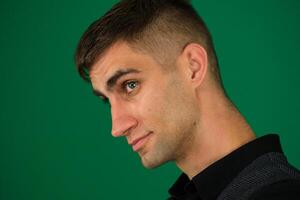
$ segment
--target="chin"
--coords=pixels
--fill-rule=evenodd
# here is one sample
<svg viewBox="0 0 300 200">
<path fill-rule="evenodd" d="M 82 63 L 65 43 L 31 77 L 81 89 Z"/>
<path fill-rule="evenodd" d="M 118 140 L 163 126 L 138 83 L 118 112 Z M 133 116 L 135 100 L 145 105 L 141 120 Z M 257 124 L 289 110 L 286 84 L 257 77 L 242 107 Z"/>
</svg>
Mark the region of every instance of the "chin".
<svg viewBox="0 0 300 200">
<path fill-rule="evenodd" d="M 153 163 L 147 162 L 142 161 L 143 166 L 147 169 L 153 169 L 158 167 L 162 165 L 162 164 Z"/>
<path fill-rule="evenodd" d="M 144 167 L 148 169 L 153 169 L 158 167 L 162 165 L 167 162 L 169 162 L 164 160 L 160 160 L 157 158 L 150 158 L 146 155 L 142 155 L 144 156 L 141 156 L 141 161 Z"/>
</svg>

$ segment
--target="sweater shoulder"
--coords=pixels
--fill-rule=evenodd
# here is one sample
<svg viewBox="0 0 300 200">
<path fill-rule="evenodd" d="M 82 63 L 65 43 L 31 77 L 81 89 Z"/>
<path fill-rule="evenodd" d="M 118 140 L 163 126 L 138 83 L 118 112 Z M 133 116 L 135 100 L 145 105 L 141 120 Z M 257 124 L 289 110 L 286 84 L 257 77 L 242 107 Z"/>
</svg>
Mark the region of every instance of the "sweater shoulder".
<svg viewBox="0 0 300 200">
<path fill-rule="evenodd" d="M 274 200 L 299 199 L 300 195 L 300 180 L 290 179 L 289 180 L 285 180 L 274 183 L 263 187 L 251 195 L 250 200 Z"/>
</svg>

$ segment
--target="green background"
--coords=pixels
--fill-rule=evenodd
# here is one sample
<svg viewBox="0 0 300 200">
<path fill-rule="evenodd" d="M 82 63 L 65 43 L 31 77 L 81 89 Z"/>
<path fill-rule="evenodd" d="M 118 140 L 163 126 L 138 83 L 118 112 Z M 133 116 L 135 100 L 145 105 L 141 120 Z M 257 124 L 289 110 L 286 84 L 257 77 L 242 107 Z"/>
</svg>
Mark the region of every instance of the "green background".
<svg viewBox="0 0 300 200">
<path fill-rule="evenodd" d="M 91 86 L 83 82 L 77 74 L 73 60 L 74 50 L 81 35 L 89 24 L 107 11 L 115 1 L 37 0 L 18 1 L 1 0 L 0 7 L 1 24 L 0 41 L 1 47 L 0 90 L 0 200 L 51 200 L 142 199 L 166 199 L 169 187 L 181 172 L 171 163 L 154 170 L 144 170 L 137 154 L 133 153 L 123 138 L 114 139 L 110 134 L 111 125 L 109 108 L 92 95 Z M 280 133 L 282 145 L 288 158 L 293 165 L 300 168 L 299 147 L 300 78 L 299 58 L 300 12 L 300 0 L 264 0 L 198 1 L 194 0 L 193 4 L 208 24 L 213 36 L 226 89 L 231 97 L 259 136 L 269 133 Z"/>
</svg>

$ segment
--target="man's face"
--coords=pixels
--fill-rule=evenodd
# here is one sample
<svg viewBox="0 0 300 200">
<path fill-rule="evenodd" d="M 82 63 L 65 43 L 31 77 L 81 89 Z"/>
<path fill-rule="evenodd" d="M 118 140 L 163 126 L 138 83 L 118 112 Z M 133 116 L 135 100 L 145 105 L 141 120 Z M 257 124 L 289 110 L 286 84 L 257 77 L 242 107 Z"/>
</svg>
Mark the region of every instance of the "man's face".
<svg viewBox="0 0 300 200">
<path fill-rule="evenodd" d="M 148 168 L 152 168 L 160 165 L 170 160 L 176 160 L 179 156 L 183 156 L 189 146 L 192 139 L 195 127 L 194 127 L 196 108 L 194 98 L 182 71 L 178 69 L 178 66 L 173 66 L 174 70 L 165 71 L 151 56 L 134 51 L 125 43 L 117 43 L 110 48 L 99 61 L 96 62 L 90 73 L 91 82 L 94 90 L 103 95 L 109 100 L 111 106 L 112 124 L 112 135 L 116 137 L 119 136 L 125 136 L 128 142 L 136 152 L 140 155 L 143 165 Z"/>
</svg>

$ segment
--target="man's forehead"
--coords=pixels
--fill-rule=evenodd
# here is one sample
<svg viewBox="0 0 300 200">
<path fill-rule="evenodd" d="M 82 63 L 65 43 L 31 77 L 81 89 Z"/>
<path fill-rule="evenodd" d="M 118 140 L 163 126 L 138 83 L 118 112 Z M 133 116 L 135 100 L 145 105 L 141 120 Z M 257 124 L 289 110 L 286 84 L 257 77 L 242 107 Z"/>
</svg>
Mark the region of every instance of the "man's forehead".
<svg viewBox="0 0 300 200">
<path fill-rule="evenodd" d="M 109 68 L 104 66 L 104 64 L 102 67 L 100 63 L 96 62 L 91 68 L 89 75 L 92 82 L 100 78 L 103 79 L 105 74 L 107 74 L 107 72 L 109 69 Z"/>
<path fill-rule="evenodd" d="M 94 90 L 98 90 L 100 93 L 100 90 L 105 91 L 110 91 L 116 84 L 118 80 L 122 77 L 126 75 L 135 73 L 136 74 L 141 72 L 144 71 L 142 66 L 144 62 L 137 62 L 136 60 L 137 56 L 129 57 L 120 56 L 120 57 L 116 56 L 112 56 L 106 55 L 101 59 L 96 62 L 92 67 L 89 74 L 92 85 L 94 89 Z"/>
<path fill-rule="evenodd" d="M 134 53 L 127 43 L 125 42 L 117 42 L 114 44 L 106 50 L 100 58 L 98 58 L 94 65 L 91 67 L 90 74 L 90 78 L 101 75 L 102 73 L 102 77 L 108 74 L 110 70 L 111 71 L 114 71 L 116 67 L 120 67 L 118 65 L 122 64 L 117 62 L 122 60 L 122 58 L 127 58 L 129 54 L 130 55 Z M 113 65 L 116 64 L 116 66 Z"/>
</svg>

